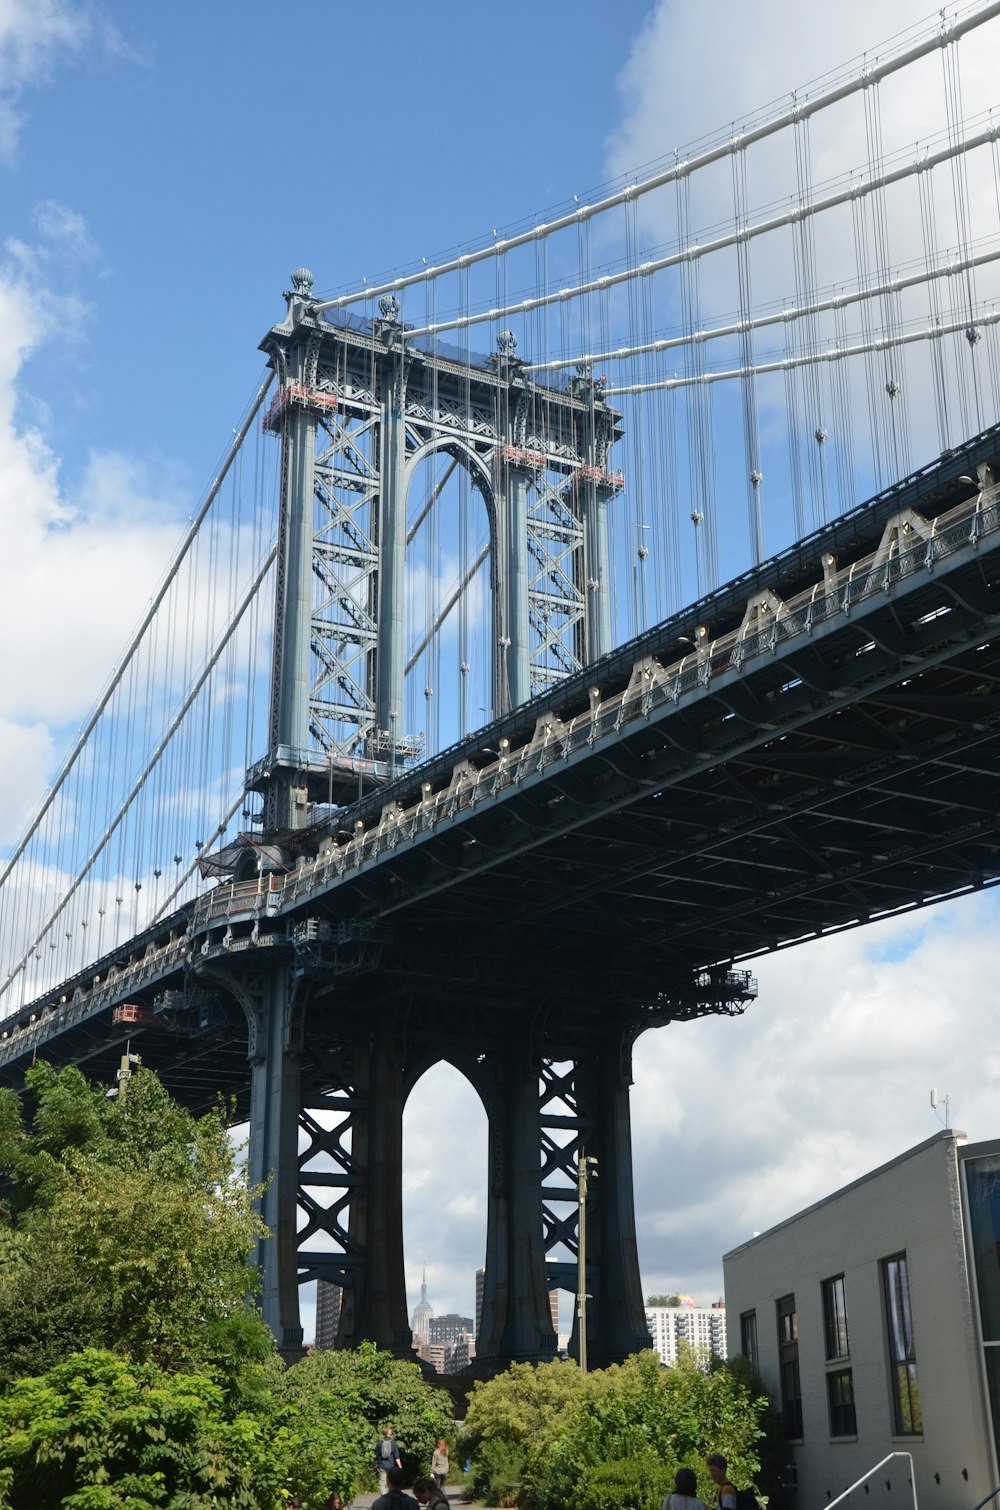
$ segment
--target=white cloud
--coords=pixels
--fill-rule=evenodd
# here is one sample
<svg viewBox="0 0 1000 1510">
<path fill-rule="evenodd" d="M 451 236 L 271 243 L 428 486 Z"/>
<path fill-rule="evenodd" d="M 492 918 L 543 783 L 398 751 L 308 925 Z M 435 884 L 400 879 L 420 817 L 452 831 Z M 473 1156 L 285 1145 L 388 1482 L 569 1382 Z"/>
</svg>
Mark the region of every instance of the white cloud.
<svg viewBox="0 0 1000 1510">
<path fill-rule="evenodd" d="M 998 913 L 994 897 L 980 896 L 805 946 L 758 963 L 760 998 L 739 1020 L 709 1019 L 645 1035 L 636 1048 L 633 1118 L 641 1265 L 647 1289 L 685 1289 L 707 1302 L 720 1290 L 722 1253 L 929 1136 L 938 1126 L 928 1102 L 931 1086 L 951 1096 L 952 1122 L 976 1138 L 995 1137 L 996 1054 L 985 1053 L 998 1003 L 991 937 Z"/>
<path fill-rule="evenodd" d="M 48 288 L 42 279 L 44 258 L 37 247 L 8 242 L 6 259 L 0 263 L 0 324 L 5 338 L 0 347 L 0 537 L 11 544 L 0 556 L 0 589 L 10 630 L 23 652 L 8 657 L 0 690 L 0 766 L 10 789 L 0 842 L 9 841 L 28 817 L 49 774 L 54 747 L 64 744 L 96 697 L 130 629 L 140 615 L 176 543 L 181 502 L 179 483 L 171 468 L 115 452 L 93 452 L 86 460 L 79 489 L 69 497 L 61 486 L 59 462 L 38 425 L 23 418 L 33 405 L 24 381 L 24 364 L 43 342 L 85 329 L 86 307 Z M 73 210 L 49 205 L 38 218 L 47 231 L 80 246 L 92 246 L 85 222 Z M 33 756 L 38 761 L 30 775 L 26 768 Z"/>
<path fill-rule="evenodd" d="M 46 81 L 54 68 L 64 57 L 78 52 L 93 35 L 94 25 L 90 7 L 65 0 L 0 0 L 0 160 L 9 160 L 14 152 L 22 122 L 20 102 L 26 89 Z M 110 41 L 107 27 L 101 30 Z"/>
<path fill-rule="evenodd" d="M 473 1316 L 475 1301 L 475 1270 L 484 1263 L 486 1236 L 486 1199 L 488 1186 L 486 1114 L 475 1091 L 451 1064 L 438 1064 L 424 1075 L 413 1090 L 404 1112 L 403 1199 L 405 1256 L 410 1310 L 418 1299 L 425 1265 L 429 1298 L 436 1314 L 452 1312 Z"/>
<path fill-rule="evenodd" d="M 35 206 L 33 220 L 38 233 L 48 245 L 47 251 L 55 251 L 62 256 L 71 257 L 78 266 L 89 268 L 103 263 L 103 254 L 93 239 L 83 216 L 76 210 L 50 199 L 42 201 Z"/>
</svg>

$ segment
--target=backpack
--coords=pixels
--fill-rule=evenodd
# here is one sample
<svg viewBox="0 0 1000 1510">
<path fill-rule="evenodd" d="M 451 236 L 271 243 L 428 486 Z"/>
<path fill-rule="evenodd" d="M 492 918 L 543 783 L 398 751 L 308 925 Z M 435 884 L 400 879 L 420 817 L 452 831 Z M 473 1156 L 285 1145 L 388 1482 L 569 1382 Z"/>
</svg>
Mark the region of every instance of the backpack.
<svg viewBox="0 0 1000 1510">
<path fill-rule="evenodd" d="M 384 1437 L 380 1439 L 378 1446 L 378 1459 L 382 1462 L 390 1462 L 394 1461 L 396 1454 L 395 1444 L 392 1439 Z"/>
</svg>

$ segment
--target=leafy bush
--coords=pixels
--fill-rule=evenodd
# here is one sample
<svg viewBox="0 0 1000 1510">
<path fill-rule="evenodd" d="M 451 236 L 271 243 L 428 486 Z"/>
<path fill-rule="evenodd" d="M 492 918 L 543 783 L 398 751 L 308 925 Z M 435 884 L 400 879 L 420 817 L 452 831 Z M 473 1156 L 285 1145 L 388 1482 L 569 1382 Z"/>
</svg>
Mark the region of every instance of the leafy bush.
<svg viewBox="0 0 1000 1510">
<path fill-rule="evenodd" d="M 531 1502 L 532 1486 L 541 1472 L 545 1458 L 561 1431 L 563 1421 L 573 1409 L 582 1379 L 576 1363 L 554 1362 L 535 1366 L 518 1362 L 490 1381 L 478 1381 L 472 1388 L 459 1449 L 461 1456 L 471 1458 L 470 1492 L 492 1503 L 509 1502 L 512 1493 L 520 1505 Z"/>
<path fill-rule="evenodd" d="M 658 1510 L 679 1465 L 695 1469 L 703 1499 L 714 1500 L 714 1488 L 704 1465 L 708 1453 L 718 1450 L 727 1456 L 735 1481 L 749 1484 L 757 1470 L 756 1444 L 766 1400 L 755 1398 L 730 1372 L 704 1369 L 688 1351 L 674 1368 L 663 1368 L 654 1352 L 645 1352 L 619 1365 L 582 1376 L 575 1364 L 515 1365 L 502 1376 L 473 1388 L 461 1448 L 473 1459 L 472 1490 L 493 1503 L 513 1500 L 528 1510 L 604 1510 L 611 1503 L 619 1510 Z"/>
<path fill-rule="evenodd" d="M 374 1484 L 373 1450 L 385 1424 L 392 1425 L 407 1474 L 427 1473 L 435 1442 L 451 1428 L 451 1397 L 428 1386 L 418 1365 L 395 1357 L 367 1342 L 354 1351 L 314 1351 L 276 1382 L 274 1396 L 291 1439 L 296 1493 L 321 1504 L 336 1487 L 347 1502 L 361 1486 Z"/>
<path fill-rule="evenodd" d="M 107 1353 L 91 1350 L 73 1356 L 41 1377 L 18 1380 L 0 1400 L 0 1496 L 9 1510 L 38 1510 L 42 1506 L 59 1506 L 66 1510 L 157 1510 L 204 1510 L 221 1505 L 237 1510 L 275 1510 L 286 1503 L 283 1436 L 266 1431 L 258 1418 L 241 1413 L 226 1419 L 222 1388 L 203 1375 L 167 1374 L 150 1365 L 133 1366 Z"/>
</svg>

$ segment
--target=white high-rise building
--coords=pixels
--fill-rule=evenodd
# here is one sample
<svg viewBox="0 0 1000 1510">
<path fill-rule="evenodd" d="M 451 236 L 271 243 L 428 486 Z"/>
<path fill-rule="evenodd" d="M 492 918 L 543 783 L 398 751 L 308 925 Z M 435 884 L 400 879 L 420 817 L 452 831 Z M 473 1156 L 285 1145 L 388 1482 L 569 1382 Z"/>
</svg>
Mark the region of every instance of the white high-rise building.
<svg viewBox="0 0 1000 1510">
<path fill-rule="evenodd" d="M 724 1305 L 717 1304 L 710 1307 L 695 1307 L 687 1305 L 647 1307 L 645 1312 L 653 1347 L 664 1364 L 672 1365 L 677 1361 L 679 1343 L 684 1341 L 697 1351 L 712 1353 L 722 1358 L 727 1358 L 726 1313 Z"/>
</svg>

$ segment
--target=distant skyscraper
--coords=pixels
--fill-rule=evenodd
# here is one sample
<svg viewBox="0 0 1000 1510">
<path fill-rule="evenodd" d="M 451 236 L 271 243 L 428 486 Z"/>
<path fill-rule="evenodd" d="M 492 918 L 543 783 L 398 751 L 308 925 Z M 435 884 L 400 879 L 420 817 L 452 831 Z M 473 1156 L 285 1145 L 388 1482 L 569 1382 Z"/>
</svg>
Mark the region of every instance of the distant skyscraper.
<svg viewBox="0 0 1000 1510">
<path fill-rule="evenodd" d="M 316 1335 L 315 1346 L 321 1349 L 335 1349 L 341 1309 L 342 1291 L 340 1287 L 320 1278 L 317 1284 Z"/>
<path fill-rule="evenodd" d="M 428 1326 L 434 1312 L 428 1301 L 426 1281 L 426 1269 L 424 1266 L 420 1302 L 414 1309 L 412 1321 L 412 1330 L 415 1338 L 426 1339 L 428 1335 Z"/>
<path fill-rule="evenodd" d="M 426 1335 L 430 1344 L 453 1342 L 459 1338 L 471 1335 L 473 1326 L 472 1318 L 459 1316 L 456 1312 L 441 1316 L 429 1318 Z"/>
<path fill-rule="evenodd" d="M 476 1269 L 475 1283 L 475 1335 L 478 1340 L 481 1333 L 482 1314 L 485 1280 L 485 1268 Z"/>
</svg>

